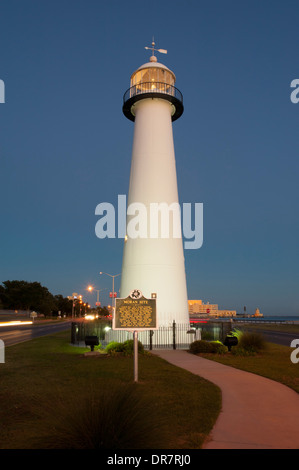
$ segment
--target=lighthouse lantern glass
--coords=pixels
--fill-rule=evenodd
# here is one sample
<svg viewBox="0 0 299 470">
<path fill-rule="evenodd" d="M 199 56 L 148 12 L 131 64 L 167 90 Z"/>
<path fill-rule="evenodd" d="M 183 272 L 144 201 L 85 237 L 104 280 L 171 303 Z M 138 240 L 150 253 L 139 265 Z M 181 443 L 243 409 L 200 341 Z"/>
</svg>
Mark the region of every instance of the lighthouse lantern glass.
<svg viewBox="0 0 299 470">
<path fill-rule="evenodd" d="M 173 87 L 175 83 L 175 78 L 172 72 L 168 70 L 164 69 L 160 67 L 149 67 L 147 68 L 139 69 L 132 75 L 131 80 L 131 90 L 132 96 L 141 93 L 158 92 L 170 94 L 173 94 Z"/>
</svg>

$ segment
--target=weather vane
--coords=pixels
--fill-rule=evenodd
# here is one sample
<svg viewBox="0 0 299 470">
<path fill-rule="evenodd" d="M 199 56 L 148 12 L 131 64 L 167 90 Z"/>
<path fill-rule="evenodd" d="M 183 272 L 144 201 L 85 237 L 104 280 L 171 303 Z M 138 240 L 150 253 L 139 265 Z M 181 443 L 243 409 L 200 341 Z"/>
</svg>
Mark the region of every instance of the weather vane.
<svg viewBox="0 0 299 470">
<path fill-rule="evenodd" d="M 155 51 L 162 53 L 167 54 L 167 50 L 163 49 L 155 49 L 155 44 L 154 39 L 153 37 L 152 46 L 153 47 L 146 47 L 144 48 L 148 50 L 150 49 L 152 50 L 152 54 L 153 56 L 155 55 L 154 52 Z"/>
</svg>

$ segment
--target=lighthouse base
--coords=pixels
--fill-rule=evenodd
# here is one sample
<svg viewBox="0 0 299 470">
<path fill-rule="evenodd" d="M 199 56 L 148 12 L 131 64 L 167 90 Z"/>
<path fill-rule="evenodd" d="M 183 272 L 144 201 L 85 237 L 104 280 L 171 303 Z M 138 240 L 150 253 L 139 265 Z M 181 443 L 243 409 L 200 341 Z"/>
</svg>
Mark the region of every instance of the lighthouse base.
<svg viewBox="0 0 299 470">
<path fill-rule="evenodd" d="M 162 326 L 157 330 L 138 331 L 138 339 L 143 345 L 145 349 L 188 349 L 190 345 L 195 339 L 195 330 L 192 330 L 189 323 L 179 324 L 174 322 L 168 326 Z M 109 330 L 105 336 L 105 343 L 108 343 L 112 341 L 121 342 L 133 339 L 133 331 L 113 330 Z"/>
</svg>

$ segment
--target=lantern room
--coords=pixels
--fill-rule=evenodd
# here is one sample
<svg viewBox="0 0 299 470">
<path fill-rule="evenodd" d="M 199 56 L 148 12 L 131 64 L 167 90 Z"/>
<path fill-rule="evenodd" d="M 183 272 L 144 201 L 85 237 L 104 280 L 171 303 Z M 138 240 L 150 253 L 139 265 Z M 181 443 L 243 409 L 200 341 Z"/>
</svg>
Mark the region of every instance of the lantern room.
<svg viewBox="0 0 299 470">
<path fill-rule="evenodd" d="M 157 62 L 157 58 L 153 55 L 150 59 L 150 62 L 145 64 L 132 74 L 131 79 L 131 87 L 137 86 L 136 87 L 137 90 L 159 89 L 164 92 L 168 85 L 169 91 L 171 91 L 170 87 L 175 86 L 175 76 L 173 72 L 163 65 Z"/>
<path fill-rule="evenodd" d="M 135 121 L 134 108 L 134 104 L 141 99 L 157 98 L 155 99 L 165 99 L 172 104 L 172 121 L 174 121 L 182 115 L 183 111 L 183 98 L 181 92 L 174 86 L 175 84 L 176 78 L 173 72 L 164 65 L 157 62 L 157 58 L 153 55 L 152 55 L 149 62 L 141 66 L 132 74 L 129 88 L 124 95 L 123 104 L 123 111 L 126 117 L 132 121 Z"/>
</svg>

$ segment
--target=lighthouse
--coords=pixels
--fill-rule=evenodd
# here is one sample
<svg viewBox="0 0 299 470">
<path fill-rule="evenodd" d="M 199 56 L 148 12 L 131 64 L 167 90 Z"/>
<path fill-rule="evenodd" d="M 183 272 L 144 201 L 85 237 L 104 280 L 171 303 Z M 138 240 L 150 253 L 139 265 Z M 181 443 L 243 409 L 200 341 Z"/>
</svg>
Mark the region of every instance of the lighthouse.
<svg viewBox="0 0 299 470">
<path fill-rule="evenodd" d="M 156 299 L 158 327 L 169 326 L 173 323 L 189 325 L 188 303 L 183 245 L 180 214 L 172 123 L 182 116 L 184 110 L 182 93 L 175 87 L 176 78 L 174 72 L 158 61 L 154 51 L 168 52 L 154 47 L 156 43 L 152 42 L 152 54 L 149 61 L 140 67 L 131 75 L 130 88 L 125 92 L 123 102 L 123 113 L 134 125 L 130 178 L 127 205 L 127 233 L 124 242 L 120 297 L 126 298 L 135 289 L 140 290 L 145 298 L 150 298 L 154 295 Z"/>
</svg>

